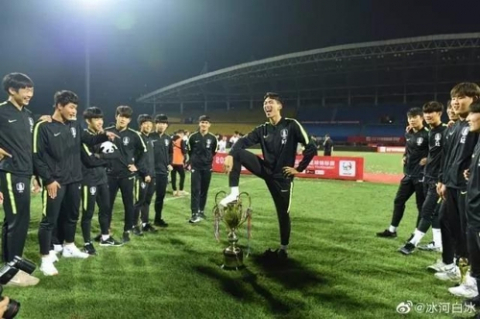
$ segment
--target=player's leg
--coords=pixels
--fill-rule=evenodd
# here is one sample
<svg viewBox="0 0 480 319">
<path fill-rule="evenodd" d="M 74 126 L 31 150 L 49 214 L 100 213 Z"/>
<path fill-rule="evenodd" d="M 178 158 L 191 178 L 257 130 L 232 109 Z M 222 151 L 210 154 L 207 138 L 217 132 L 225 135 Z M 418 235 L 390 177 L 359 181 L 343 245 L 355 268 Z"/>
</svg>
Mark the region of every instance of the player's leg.
<svg viewBox="0 0 480 319">
<path fill-rule="evenodd" d="M 189 223 L 197 223 L 201 221 L 201 219 L 198 214 L 200 209 L 200 205 L 201 183 L 201 178 L 202 180 L 201 170 L 196 169 L 192 169 L 191 172 L 191 204 L 190 202 L 191 210 L 191 217 L 189 221 Z"/>
<path fill-rule="evenodd" d="M 173 165 L 172 168 L 173 168 L 171 172 L 171 181 L 173 194 L 174 196 L 178 196 L 179 194 L 177 191 L 177 178 L 176 180 L 178 169 L 178 165 Z"/>
<path fill-rule="evenodd" d="M 166 223 L 162 217 L 164 201 L 166 190 L 168 183 L 168 174 L 156 174 L 156 191 L 155 208 L 155 212 L 154 225 L 161 227 L 168 227 L 168 223 Z"/>
<path fill-rule="evenodd" d="M 111 210 L 110 205 L 110 192 L 107 184 L 102 184 L 97 186 L 97 191 L 96 202 L 98 206 L 99 210 L 99 222 L 101 233 L 100 240 L 100 246 L 121 246 L 124 244 L 116 240 L 113 237 L 110 233 Z"/>
<path fill-rule="evenodd" d="M 122 201 L 124 206 L 124 223 L 123 242 L 130 242 L 130 233 L 133 227 L 134 221 L 134 189 L 136 177 L 132 176 L 133 177 L 128 177 L 120 179 L 120 189 L 122 197 Z"/>
<path fill-rule="evenodd" d="M 115 201 L 120 185 L 119 179 L 118 179 L 114 177 L 108 176 L 109 199 L 110 201 L 109 206 L 110 210 L 109 217 L 110 218 L 109 223 L 109 228 L 111 227 L 111 223 L 113 218 L 114 206 Z"/>
<path fill-rule="evenodd" d="M 179 177 L 180 175 L 179 184 L 179 194 L 183 196 L 188 195 L 188 194 L 184 189 L 186 175 L 185 177 L 185 167 L 184 169 L 183 165 L 179 165 L 178 169 Z"/>
<path fill-rule="evenodd" d="M 207 170 L 202 170 L 201 173 L 200 191 L 199 212 L 199 217 L 202 219 L 206 219 L 205 212 L 205 207 L 206 205 L 208 192 L 211 180 L 212 172 L 213 171 L 209 169 Z"/>
<path fill-rule="evenodd" d="M 225 207 L 230 203 L 236 200 L 239 194 L 239 183 L 241 171 L 241 167 L 243 166 L 253 174 L 265 180 L 268 174 L 268 173 L 265 167 L 264 162 L 261 158 L 250 152 L 246 150 L 238 150 L 233 158 L 233 166 L 231 171 L 229 175 L 229 180 L 230 194 L 221 201 L 220 204 Z"/>
<path fill-rule="evenodd" d="M 65 243 L 63 251 L 61 256 L 68 258 L 79 258 L 83 259 L 89 257 L 89 253 L 81 252 L 75 244 L 75 240 L 76 228 L 79 216 L 80 205 L 81 199 L 81 183 L 73 183 L 66 185 L 65 195 L 63 199 L 62 208 L 60 214 L 65 216 L 65 221 L 64 227 L 65 231 Z"/>
<path fill-rule="evenodd" d="M 144 182 L 142 178 L 137 178 L 135 182 L 135 194 L 134 215 L 133 222 L 134 226 L 132 229 L 134 235 L 139 236 L 143 236 L 141 225 L 139 222 L 141 211 L 145 203 L 145 200 L 147 195 L 148 183 Z"/>
<path fill-rule="evenodd" d="M 82 196 L 82 205 L 81 228 L 84 241 L 84 251 L 91 255 L 95 255 L 96 252 L 91 240 L 91 224 L 93 217 L 95 209 L 95 205 L 97 194 L 97 187 L 93 185 L 88 185 L 84 184 L 82 187 L 81 198 Z"/>
<path fill-rule="evenodd" d="M 142 227 L 144 232 L 150 232 L 154 233 L 158 231 L 149 223 L 149 216 L 150 206 L 154 193 L 155 195 L 156 185 L 156 178 L 152 178 L 151 182 L 147 184 L 147 191 L 144 205 L 143 206 L 141 212 Z"/>
</svg>

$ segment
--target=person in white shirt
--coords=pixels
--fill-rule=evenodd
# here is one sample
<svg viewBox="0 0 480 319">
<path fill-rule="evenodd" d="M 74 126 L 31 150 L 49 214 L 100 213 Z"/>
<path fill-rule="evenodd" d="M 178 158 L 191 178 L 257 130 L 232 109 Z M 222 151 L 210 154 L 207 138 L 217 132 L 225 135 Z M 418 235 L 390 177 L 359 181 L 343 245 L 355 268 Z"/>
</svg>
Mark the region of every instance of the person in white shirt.
<svg viewBox="0 0 480 319">
<path fill-rule="evenodd" d="M 218 153 L 227 153 L 226 148 L 227 150 L 227 137 L 225 136 L 223 136 L 221 140 L 218 143 Z"/>
</svg>

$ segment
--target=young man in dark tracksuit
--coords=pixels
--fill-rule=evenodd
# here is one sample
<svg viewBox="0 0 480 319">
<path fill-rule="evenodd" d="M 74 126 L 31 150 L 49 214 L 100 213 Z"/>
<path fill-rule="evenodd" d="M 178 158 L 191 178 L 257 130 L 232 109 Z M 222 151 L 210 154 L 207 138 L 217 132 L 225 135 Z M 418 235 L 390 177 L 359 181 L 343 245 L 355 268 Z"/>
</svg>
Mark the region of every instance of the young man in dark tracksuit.
<svg viewBox="0 0 480 319">
<path fill-rule="evenodd" d="M 439 266 L 436 264 L 428 267 L 437 271 L 435 277 L 441 280 L 455 280 L 460 279 L 460 271 L 457 265 L 461 259 L 468 262 L 468 254 L 466 232 L 466 214 L 465 210 L 467 182 L 463 174 L 470 165 L 474 148 L 478 140 L 478 134 L 470 131 L 468 122 L 466 121 L 469 111 L 470 105 L 480 97 L 480 87 L 474 83 L 459 83 L 451 90 L 452 106 L 459 119 L 455 124 L 451 133 L 451 138 L 442 170 L 441 177 L 437 190 L 445 202 L 445 208 L 440 218 L 443 248 L 442 255 L 442 261 Z M 456 256 L 457 262 L 453 262 Z"/>
<path fill-rule="evenodd" d="M 434 219 L 435 212 L 441 204 L 438 203 L 439 197 L 435 187 L 438 182 L 438 176 L 440 169 L 441 161 L 443 154 L 444 133 L 448 127 L 440 121 L 443 111 L 443 105 L 435 101 L 427 102 L 423 107 L 423 113 L 425 121 L 430 127 L 428 134 L 428 144 L 429 148 L 427 160 L 424 170 L 424 188 L 425 198 L 421 212 L 421 218 L 410 240 L 402 247 L 398 250 L 403 254 L 408 255 L 412 253 L 432 224 L 432 230 L 437 243 L 439 243 L 440 229 L 438 218 Z"/>
<path fill-rule="evenodd" d="M 140 171 L 135 186 L 135 192 L 136 202 L 134 206 L 134 224 L 136 225 L 134 228 L 133 233 L 137 235 L 141 235 L 145 232 L 150 232 L 154 233 L 157 231 L 149 222 L 149 216 L 150 204 L 154 194 L 156 184 L 154 162 L 154 152 L 153 148 L 154 144 L 151 137 L 153 126 L 153 118 L 147 114 L 141 114 L 138 118 L 138 123 L 142 139 L 143 139 L 147 149 L 147 154 L 143 158 L 143 166 L 146 171 Z M 138 226 L 139 219 L 141 216 L 141 224 Z"/>
<path fill-rule="evenodd" d="M 75 245 L 74 240 L 80 205 L 82 175 L 81 150 L 81 144 L 94 145 L 107 141 L 109 135 L 105 134 L 90 136 L 81 134 L 80 126 L 76 119 L 78 100 L 76 94 L 70 91 L 60 91 L 55 94 L 55 110 L 51 123 L 41 121 L 35 125 L 33 136 L 33 159 L 35 171 L 41 179 L 44 187 L 42 195 L 43 199 L 43 217 L 41 221 L 38 234 L 42 259 L 40 270 L 47 276 L 59 274 L 54 265 L 55 257 L 50 254 L 50 249 L 52 242 L 52 232 L 56 226 L 62 234 L 62 243 L 64 237 L 63 257 L 88 258 L 88 254 L 80 251 Z"/>
<path fill-rule="evenodd" d="M 112 159 L 120 156 L 118 151 L 114 151 L 115 146 L 112 142 L 108 141 L 101 145 L 91 146 L 82 143 L 82 151 L 81 155 L 82 161 L 82 172 L 83 176 L 82 187 L 82 211 L 81 224 L 82 232 L 85 244 L 84 249 L 90 255 L 95 255 L 96 251 L 91 240 L 91 223 L 94 213 L 96 202 L 99 209 L 99 222 L 101 231 L 100 246 L 121 246 L 122 244 L 114 239 L 109 233 L 109 225 L 111 218 L 110 200 L 107 175 L 106 170 L 108 163 L 107 159 Z M 98 107 L 88 107 L 84 113 L 84 118 L 88 126 L 82 133 L 94 136 L 103 132 L 103 113 Z"/>
<path fill-rule="evenodd" d="M 189 158 L 188 162 L 191 166 L 191 212 L 192 216 L 188 223 L 196 223 L 206 218 L 204 213 L 212 172 L 212 165 L 213 159 L 217 151 L 218 141 L 214 134 L 209 133 L 210 123 L 210 118 L 203 114 L 199 119 L 199 130 L 191 134 L 188 141 L 187 146 Z"/>
<path fill-rule="evenodd" d="M 474 150 L 471 163 L 469 169 L 463 173 L 468 178 L 466 200 L 466 218 L 467 242 L 470 265 L 470 273 L 462 284 L 456 287 L 449 288 L 450 293 L 454 295 L 472 299 L 465 301 L 480 308 L 480 297 L 478 294 L 478 288 L 480 285 L 480 143 L 477 143 Z M 470 132 L 478 134 L 480 131 L 480 102 L 476 101 L 471 104 L 469 108 L 470 112 L 466 119 L 469 124 Z"/>
<path fill-rule="evenodd" d="M 424 166 L 427 161 L 429 140 L 428 135 L 428 129 L 423 126 L 423 111 L 419 108 L 412 108 L 407 112 L 407 116 L 410 129 L 405 135 L 406 141 L 406 146 L 405 153 L 403 157 L 404 171 L 404 176 L 400 183 L 394 202 L 394 210 L 389 228 L 376 234 L 378 237 L 389 238 L 397 237 L 397 229 L 403 217 L 405 209 L 405 204 L 415 192 L 418 212 L 416 227 L 420 221 L 422 208 L 425 198 L 423 186 L 423 176 Z"/>
<path fill-rule="evenodd" d="M 7 263 L 13 261 L 15 256 L 22 257 L 28 230 L 30 218 L 30 181 L 33 174 L 32 149 L 32 132 L 34 121 L 32 114 L 26 107 L 33 96 L 33 82 L 28 76 L 18 73 L 12 73 L 5 76 L 2 84 L 9 97 L 7 101 L 0 104 L 0 190 L 4 197 L 3 207 L 5 214 L 2 231 L 2 260 Z M 12 280 L 12 284 L 23 286 L 29 286 L 36 285 L 40 280 L 24 272 L 20 271 Z"/>
<path fill-rule="evenodd" d="M 136 179 L 138 172 L 144 170 L 142 165 L 144 157 L 147 151 L 146 145 L 138 132 L 128 128 L 133 112 L 130 106 L 118 106 L 116 112 L 116 126 L 107 128 L 106 130 L 114 133 L 120 137 L 114 141 L 120 153 L 119 157 L 110 161 L 107 171 L 110 194 L 110 208 L 113 212 L 109 215 L 112 219 L 115 200 L 119 188 L 121 192 L 124 209 L 124 223 L 123 242 L 130 242 L 130 233 L 134 226 L 134 188 Z"/>
<path fill-rule="evenodd" d="M 290 234 L 290 208 L 294 176 L 305 169 L 317 153 L 316 147 L 312 142 L 300 123 L 294 119 L 284 118 L 280 114 L 283 104 L 277 93 L 266 93 L 263 106 L 268 122 L 259 126 L 236 142 L 225 159 L 224 164 L 225 171 L 229 174 L 229 185 L 231 189 L 231 193 L 219 203 L 224 208 L 230 203 L 235 201 L 239 195 L 239 181 L 242 165 L 255 175 L 265 180 L 267 186 L 274 201 L 280 228 L 280 249 L 275 251 L 268 249 L 264 255 L 268 258 L 279 257 L 286 260 Z M 303 157 L 297 168 L 294 168 L 298 142 L 304 146 Z M 259 143 L 262 149 L 263 159 L 245 149 Z"/>
<path fill-rule="evenodd" d="M 170 136 L 166 132 L 168 125 L 168 118 L 165 114 L 160 114 L 155 117 L 156 132 L 151 134 L 153 143 L 155 168 L 156 188 L 155 211 L 154 225 L 161 227 L 168 227 L 168 223 L 165 222 L 162 217 L 164 200 L 165 195 L 168 182 L 168 175 L 172 170 L 173 146 Z"/>
</svg>

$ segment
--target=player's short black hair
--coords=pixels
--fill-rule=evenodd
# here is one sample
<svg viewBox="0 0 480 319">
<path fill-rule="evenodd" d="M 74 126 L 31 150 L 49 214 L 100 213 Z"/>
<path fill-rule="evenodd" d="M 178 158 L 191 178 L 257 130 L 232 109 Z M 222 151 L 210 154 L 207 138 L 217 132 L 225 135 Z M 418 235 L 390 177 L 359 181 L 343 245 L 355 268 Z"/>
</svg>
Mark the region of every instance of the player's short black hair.
<svg viewBox="0 0 480 319">
<path fill-rule="evenodd" d="M 99 108 L 94 106 L 92 107 L 88 107 L 83 113 L 84 118 L 86 119 L 90 119 L 103 118 L 104 116 L 102 110 Z"/>
<path fill-rule="evenodd" d="M 443 112 L 444 108 L 443 104 L 439 102 L 435 101 L 431 101 L 426 103 L 423 105 L 423 111 L 424 113 Z"/>
<path fill-rule="evenodd" d="M 469 106 L 469 112 L 474 113 L 480 113 L 480 100 L 478 100 L 474 102 Z"/>
<path fill-rule="evenodd" d="M 147 114 L 142 114 L 138 116 L 137 121 L 139 128 L 143 123 L 148 122 L 152 122 L 153 125 L 153 119 L 151 115 Z"/>
<path fill-rule="evenodd" d="M 155 123 L 164 123 L 168 124 L 168 117 L 164 114 L 159 114 L 155 116 Z"/>
<path fill-rule="evenodd" d="M 201 115 L 199 118 L 199 122 L 206 121 L 206 122 L 210 122 L 210 117 L 206 115 Z"/>
<path fill-rule="evenodd" d="M 54 107 L 57 107 L 58 105 L 65 106 L 69 104 L 70 103 L 77 105 L 79 104 L 79 100 L 78 96 L 74 92 L 66 90 L 62 90 L 55 93 L 54 98 Z"/>
<path fill-rule="evenodd" d="M 265 100 L 268 98 L 275 100 L 279 103 L 283 105 L 283 102 L 278 93 L 272 92 L 267 92 L 264 97 L 264 101 Z"/>
<path fill-rule="evenodd" d="M 480 96 L 480 88 L 477 84 L 470 82 L 463 82 L 458 84 L 453 87 L 450 93 L 451 98 L 458 97 L 465 97 L 463 96 L 474 98 L 472 99 L 477 100 Z"/>
<path fill-rule="evenodd" d="M 133 111 L 131 107 L 129 106 L 125 106 L 125 105 L 123 106 L 118 106 L 116 110 L 116 117 L 119 116 L 125 117 L 126 118 L 130 118 L 132 117 Z"/>
<path fill-rule="evenodd" d="M 34 87 L 34 83 L 33 82 L 27 75 L 20 73 L 11 73 L 4 76 L 2 83 L 4 89 L 9 95 L 9 90 L 10 88 L 14 90 L 17 93 L 19 89 L 26 88 L 30 88 Z"/>
<path fill-rule="evenodd" d="M 422 109 L 421 109 L 418 107 L 413 107 L 415 108 L 410 108 L 407 113 L 407 117 L 412 117 L 421 116 L 422 118 L 423 114 Z"/>
</svg>

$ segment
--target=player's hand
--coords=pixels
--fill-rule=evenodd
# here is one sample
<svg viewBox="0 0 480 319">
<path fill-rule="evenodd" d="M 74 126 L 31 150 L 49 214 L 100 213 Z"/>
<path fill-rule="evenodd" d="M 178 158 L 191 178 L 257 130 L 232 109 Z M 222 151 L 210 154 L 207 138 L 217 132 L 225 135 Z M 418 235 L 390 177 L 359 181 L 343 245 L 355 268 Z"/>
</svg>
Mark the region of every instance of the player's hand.
<svg viewBox="0 0 480 319">
<path fill-rule="evenodd" d="M 421 165 L 419 166 L 423 166 L 426 165 L 427 161 L 427 158 L 423 158 L 421 159 L 419 164 Z"/>
<path fill-rule="evenodd" d="M 168 165 L 167 168 L 170 173 L 173 169 L 172 165 Z"/>
<path fill-rule="evenodd" d="M 284 167 L 283 168 L 283 172 L 286 177 L 288 177 L 292 176 L 292 177 L 299 173 L 295 168 L 286 166 Z"/>
<path fill-rule="evenodd" d="M 0 192 L 0 205 L 3 204 L 4 198 L 3 194 L 4 193 Z"/>
<path fill-rule="evenodd" d="M 106 133 L 105 131 L 105 135 L 107 136 L 110 141 L 114 141 L 116 137 L 117 138 L 121 138 L 119 136 L 112 132 L 107 131 Z"/>
<path fill-rule="evenodd" d="M 131 165 L 128 165 L 128 168 L 130 172 L 134 172 L 138 171 L 137 167 L 133 164 L 129 164 Z"/>
<path fill-rule="evenodd" d="M 449 127 L 449 128 L 453 126 L 455 123 L 455 121 L 450 121 L 447 123 L 447 127 Z"/>
<path fill-rule="evenodd" d="M 6 295 L 0 303 L 0 318 L 3 318 L 4 314 L 7 310 L 7 308 L 9 304 L 10 300 Z"/>
<path fill-rule="evenodd" d="M 401 165 L 405 165 L 406 163 L 406 157 L 402 157 L 401 163 L 403 164 Z"/>
<path fill-rule="evenodd" d="M 233 156 L 229 155 L 227 155 L 224 160 L 223 169 L 226 174 L 228 174 L 232 171 L 233 165 Z"/>
<path fill-rule="evenodd" d="M 51 197 L 49 198 L 55 199 L 57 196 L 58 189 L 62 188 L 61 187 L 60 184 L 56 181 L 53 182 L 46 186 L 48 194 Z"/>
<path fill-rule="evenodd" d="M 444 200 L 445 200 L 446 194 L 446 185 L 442 184 L 443 183 L 438 183 L 437 186 L 437 192 L 440 197 Z"/>
<path fill-rule="evenodd" d="M 152 182 L 151 181 L 151 177 L 150 176 L 146 176 L 145 178 L 145 182 L 148 183 Z"/>
<path fill-rule="evenodd" d="M 412 128 L 409 124 L 408 126 L 406 126 L 405 132 L 408 133 L 409 133 Z"/>
<path fill-rule="evenodd" d="M 4 159 L 6 157 L 10 157 L 11 159 L 12 155 L 4 150 L 5 149 L 0 148 L 0 161 Z"/>
<path fill-rule="evenodd" d="M 470 173 L 469 169 L 465 170 L 464 170 L 463 174 L 464 178 L 468 181 L 469 179 Z"/>
<path fill-rule="evenodd" d="M 33 178 L 32 185 L 32 193 L 34 194 L 38 194 L 40 192 L 41 188 L 36 178 Z"/>
<path fill-rule="evenodd" d="M 43 115 L 38 119 L 41 121 L 45 121 L 51 123 L 52 121 L 52 117 L 49 115 Z"/>
</svg>

